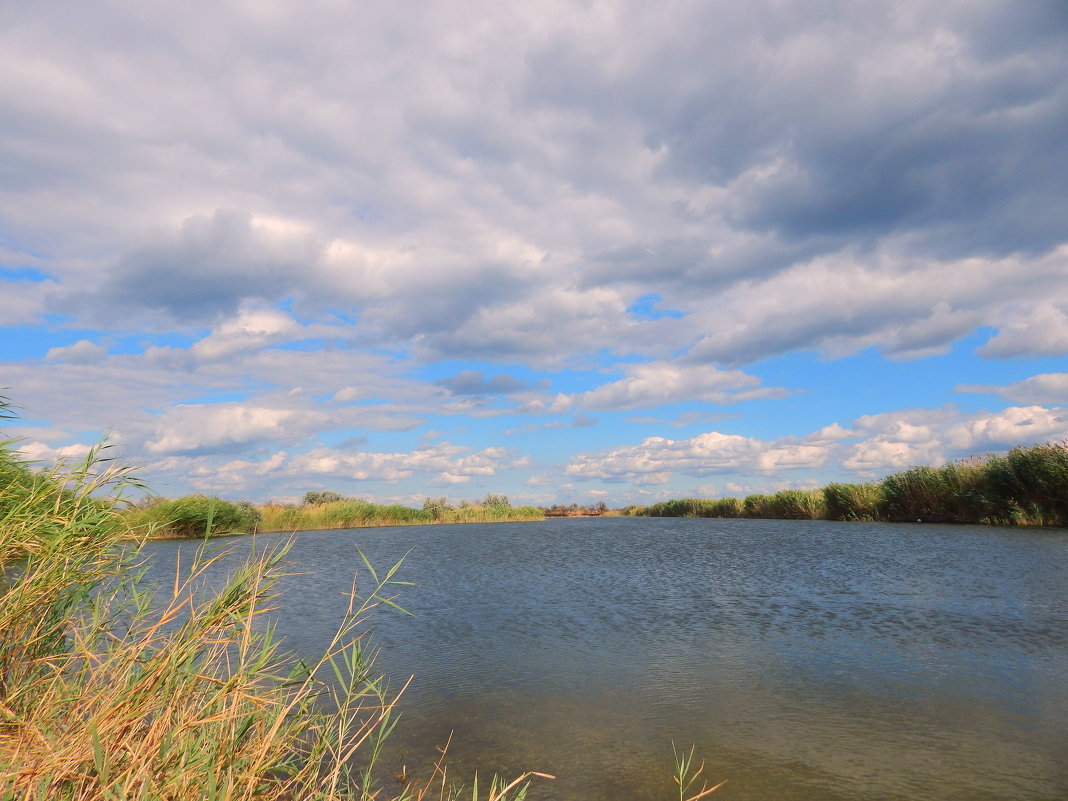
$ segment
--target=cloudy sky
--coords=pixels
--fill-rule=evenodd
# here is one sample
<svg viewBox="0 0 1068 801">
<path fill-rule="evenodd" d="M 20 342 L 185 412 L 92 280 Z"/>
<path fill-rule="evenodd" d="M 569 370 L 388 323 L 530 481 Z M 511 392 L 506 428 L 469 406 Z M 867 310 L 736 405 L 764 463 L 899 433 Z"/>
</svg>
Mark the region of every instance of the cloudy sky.
<svg viewBox="0 0 1068 801">
<path fill-rule="evenodd" d="M 183 2 L 0 0 L 0 388 L 21 407 L 21 420 L 4 428 L 33 460 L 75 456 L 104 434 L 161 494 L 204 492 L 254 500 L 296 498 L 311 488 L 418 504 L 426 494 L 472 499 L 502 491 L 515 501 L 639 503 L 683 495 L 717 496 L 878 477 L 901 468 L 1068 437 L 1068 5 L 1061 0 L 839 0 L 697 0 L 570 2 L 340 0 Z"/>
</svg>

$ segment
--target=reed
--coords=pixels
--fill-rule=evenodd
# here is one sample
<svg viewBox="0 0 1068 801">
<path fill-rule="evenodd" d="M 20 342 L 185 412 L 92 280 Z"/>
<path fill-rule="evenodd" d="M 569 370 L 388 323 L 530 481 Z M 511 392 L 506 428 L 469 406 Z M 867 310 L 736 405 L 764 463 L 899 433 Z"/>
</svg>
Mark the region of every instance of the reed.
<svg viewBox="0 0 1068 801">
<path fill-rule="evenodd" d="M 882 519 L 881 510 L 883 499 L 881 484 L 846 483 L 832 483 L 823 488 L 826 511 L 826 519 L 844 521 L 878 521 Z"/>
<path fill-rule="evenodd" d="M 218 498 L 201 495 L 188 495 L 174 500 L 153 498 L 147 504 L 129 509 L 126 514 L 126 522 L 133 530 L 141 530 L 154 537 L 199 537 L 235 533 L 254 533 L 260 525 L 261 512 L 248 502 L 230 502 Z"/>
<path fill-rule="evenodd" d="M 439 509 L 419 509 L 398 505 L 379 505 L 351 498 L 322 504 L 308 504 L 298 507 L 271 505 L 259 507 L 261 518 L 259 531 L 293 531 L 354 528 L 381 526 L 421 525 L 437 523 L 478 523 L 528 521 L 544 519 L 544 513 L 535 507 L 470 504 L 454 508 L 446 506 Z"/>
<path fill-rule="evenodd" d="M 832 483 L 820 490 L 784 490 L 771 494 L 754 494 L 742 499 L 733 498 L 709 499 L 689 498 L 664 501 L 645 507 L 628 507 L 628 514 L 650 516 L 711 517 L 739 517 L 773 519 L 815 519 L 865 521 L 908 521 L 1068 527 L 1068 442 L 1014 448 L 1006 454 L 970 458 L 940 466 L 914 466 L 871 484 Z"/>
<path fill-rule="evenodd" d="M 137 485 L 124 469 L 101 465 L 98 450 L 76 469 L 34 475 L 7 450 L 0 452 L 0 601 L 0 797 L 7 801 L 294 801 L 459 799 L 519 801 L 534 773 L 465 790 L 447 783 L 442 762 L 428 779 L 389 794 L 380 782 L 375 764 L 394 723 L 397 696 L 374 667 L 373 652 L 364 639 L 364 621 L 377 604 L 392 604 L 398 564 L 381 575 L 366 563 L 371 585 L 361 598 L 354 587 L 348 611 L 322 658 L 312 665 L 284 655 L 269 618 L 275 583 L 285 573 L 286 544 L 257 551 L 214 591 L 202 579 L 220 557 L 201 551 L 167 589 L 146 586 L 139 577 L 140 547 L 130 541 L 129 519 L 95 496 Z"/>
<path fill-rule="evenodd" d="M 815 520 L 824 519 L 827 514 L 827 509 L 823 489 L 788 489 L 777 492 L 771 496 L 771 511 L 776 519 L 794 519 Z"/>
</svg>

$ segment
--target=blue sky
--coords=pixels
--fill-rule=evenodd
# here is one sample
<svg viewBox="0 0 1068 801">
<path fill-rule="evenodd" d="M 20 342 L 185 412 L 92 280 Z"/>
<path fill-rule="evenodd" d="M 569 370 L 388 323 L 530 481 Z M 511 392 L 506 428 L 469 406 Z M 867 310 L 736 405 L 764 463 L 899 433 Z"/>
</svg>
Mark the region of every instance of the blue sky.
<svg viewBox="0 0 1068 801">
<path fill-rule="evenodd" d="M 3 430 L 39 463 L 76 457 L 103 436 L 163 495 L 203 492 L 258 501 L 295 499 L 311 488 L 418 505 L 426 495 L 476 499 L 491 491 L 536 504 L 605 501 L 614 506 L 688 495 L 719 496 L 876 478 L 905 467 L 1068 438 L 1068 8 L 1063 2 L 589 2 L 311 3 L 19 3 L 7 5 L 0 44 L 0 381 L 22 416 Z"/>
</svg>

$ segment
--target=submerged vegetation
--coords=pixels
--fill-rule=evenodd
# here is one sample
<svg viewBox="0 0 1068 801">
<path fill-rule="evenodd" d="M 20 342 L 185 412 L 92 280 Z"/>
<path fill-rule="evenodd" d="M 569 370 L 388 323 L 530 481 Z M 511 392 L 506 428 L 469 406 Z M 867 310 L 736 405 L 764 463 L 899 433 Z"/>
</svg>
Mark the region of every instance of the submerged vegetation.
<svg viewBox="0 0 1068 801">
<path fill-rule="evenodd" d="M 701 499 L 693 498 L 670 500 L 643 507 L 629 507 L 626 512 L 632 515 L 672 517 L 714 517 L 859 521 L 973 523 L 1000 525 L 1068 527 L 1068 442 L 1012 448 L 1007 454 L 968 459 L 938 467 L 918 466 L 888 476 L 879 482 L 862 484 L 832 483 L 819 490 L 784 490 L 768 495 L 751 495 L 745 498 Z"/>
</svg>

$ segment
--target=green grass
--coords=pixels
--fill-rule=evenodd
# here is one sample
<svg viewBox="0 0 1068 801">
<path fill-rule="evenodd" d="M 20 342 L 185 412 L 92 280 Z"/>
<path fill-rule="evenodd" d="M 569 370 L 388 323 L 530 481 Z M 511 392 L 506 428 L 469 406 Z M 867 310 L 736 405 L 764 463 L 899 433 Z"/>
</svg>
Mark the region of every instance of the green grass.
<svg viewBox="0 0 1068 801">
<path fill-rule="evenodd" d="M 454 508 L 446 505 L 426 509 L 418 509 L 397 505 L 380 505 L 354 499 L 345 499 L 326 503 L 287 507 L 277 505 L 260 507 L 262 518 L 259 531 L 291 531 L 352 528 L 379 526 L 419 525 L 439 523 L 481 523 L 541 520 L 545 517 L 541 510 L 527 506 L 469 504 Z"/>
</svg>

